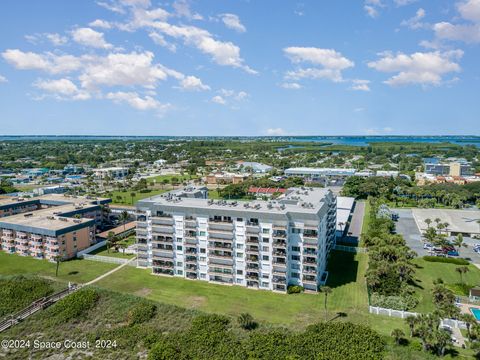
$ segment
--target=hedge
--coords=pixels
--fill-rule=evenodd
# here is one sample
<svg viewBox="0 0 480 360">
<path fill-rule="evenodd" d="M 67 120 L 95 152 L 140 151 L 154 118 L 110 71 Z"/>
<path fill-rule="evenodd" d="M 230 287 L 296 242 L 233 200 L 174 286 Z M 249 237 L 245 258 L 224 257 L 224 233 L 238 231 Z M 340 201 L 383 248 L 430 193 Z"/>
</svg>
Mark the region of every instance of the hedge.
<svg viewBox="0 0 480 360">
<path fill-rule="evenodd" d="M 459 258 L 440 257 L 436 256 L 425 256 L 422 258 L 426 261 L 430 262 L 449 263 L 459 265 L 468 265 L 470 264 L 467 260 Z"/>
<path fill-rule="evenodd" d="M 89 310 L 94 307 L 99 297 L 97 291 L 93 289 L 81 289 L 69 295 L 59 301 L 51 308 L 52 315 L 52 320 L 56 323 L 64 323 L 79 318 Z"/>
</svg>

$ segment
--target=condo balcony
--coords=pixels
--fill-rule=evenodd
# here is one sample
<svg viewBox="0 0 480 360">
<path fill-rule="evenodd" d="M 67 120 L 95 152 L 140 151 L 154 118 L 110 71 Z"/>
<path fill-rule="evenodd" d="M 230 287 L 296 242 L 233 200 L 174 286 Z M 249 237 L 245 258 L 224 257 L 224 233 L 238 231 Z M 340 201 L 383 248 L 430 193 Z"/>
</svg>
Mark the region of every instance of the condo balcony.
<svg viewBox="0 0 480 360">
<path fill-rule="evenodd" d="M 318 238 L 313 238 L 305 237 L 304 236 L 303 241 L 304 246 L 313 245 L 318 245 Z"/>
<path fill-rule="evenodd" d="M 188 254 L 197 254 L 197 249 L 195 248 L 186 248 L 186 249 L 185 253 Z"/>
<path fill-rule="evenodd" d="M 258 272 L 259 270 L 259 265 L 254 263 L 248 263 L 246 267 L 249 271 L 254 272 Z"/>
<path fill-rule="evenodd" d="M 219 259 L 231 259 L 233 258 L 233 254 L 230 252 L 213 252 L 213 251 L 208 253 L 208 257 L 212 259 L 218 258 Z"/>
<path fill-rule="evenodd" d="M 274 240 L 273 243 L 273 247 L 276 248 L 286 248 L 287 244 L 285 240 L 281 241 L 283 240 Z"/>
<path fill-rule="evenodd" d="M 198 269 L 198 266 L 195 264 L 186 264 L 185 268 L 187 272 L 188 271 L 195 271 L 195 273 Z"/>
<path fill-rule="evenodd" d="M 16 247 L 16 252 L 15 250 L 16 254 L 17 254 L 21 256 L 29 256 L 29 252 L 27 247 L 27 249 L 23 249 L 18 247 Z"/>
<path fill-rule="evenodd" d="M 311 231 L 313 232 L 308 232 L 304 231 L 303 236 L 305 238 L 314 238 L 314 239 L 318 238 L 318 232 L 314 231 L 316 232 Z"/>
<path fill-rule="evenodd" d="M 28 245 L 29 241 L 30 240 L 26 237 L 23 237 L 19 238 L 18 235 L 15 239 L 16 243 L 19 244 L 24 245 Z"/>
<path fill-rule="evenodd" d="M 155 243 L 153 247 L 152 245 L 152 251 L 161 251 L 172 252 L 174 249 L 172 245 L 166 245 L 158 244 L 157 246 Z"/>
<path fill-rule="evenodd" d="M 147 244 L 137 243 L 137 250 L 140 251 L 146 251 L 148 250 L 148 246 Z"/>
<path fill-rule="evenodd" d="M 286 224 L 273 224 L 272 228 L 274 231 L 277 230 L 282 231 L 286 231 L 288 227 Z"/>
<path fill-rule="evenodd" d="M 217 276 L 219 275 L 213 274 L 208 274 L 212 276 L 210 276 L 210 281 L 211 281 L 228 284 L 232 284 L 233 282 L 233 275 L 230 279 L 230 277 Z"/>
<path fill-rule="evenodd" d="M 208 234 L 209 239 L 216 239 L 224 241 L 226 240 L 234 242 L 233 241 L 234 234 L 231 232 L 229 232 L 209 231 Z"/>
<path fill-rule="evenodd" d="M 209 223 L 222 224 L 232 224 L 233 227 L 233 220 L 230 218 L 223 218 L 217 217 L 219 218 L 211 218 L 209 219 Z"/>
<path fill-rule="evenodd" d="M 317 272 L 317 271 L 316 267 L 309 266 L 305 266 L 307 267 L 304 267 L 302 272 L 306 274 L 316 274 Z"/>
<path fill-rule="evenodd" d="M 13 231 L 11 230 L 6 230 L 4 229 L 3 231 L 3 235 L 1 236 L 9 237 L 13 237 Z"/>
<path fill-rule="evenodd" d="M 255 255 L 253 255 L 247 254 L 246 260 L 250 262 L 258 262 L 259 260 L 259 256 Z"/>
<path fill-rule="evenodd" d="M 232 245 L 230 243 L 214 242 L 209 242 L 208 245 L 209 249 L 230 250 L 232 249 Z"/>
<path fill-rule="evenodd" d="M 286 284 L 286 277 L 277 276 L 273 276 L 272 281 L 272 283 L 279 284 Z"/>
<path fill-rule="evenodd" d="M 153 271 L 152 272 L 153 274 L 166 275 L 174 275 L 174 273 L 173 269 L 167 269 L 155 267 L 153 267 Z"/>
<path fill-rule="evenodd" d="M 173 257 L 173 251 L 159 250 L 153 250 L 152 253 L 153 257 L 155 258 L 172 259 Z"/>
<path fill-rule="evenodd" d="M 248 244 L 258 244 L 259 242 L 259 238 L 257 237 L 247 237 L 246 242 Z"/>
<path fill-rule="evenodd" d="M 196 264 L 198 260 L 196 256 L 186 256 L 185 261 L 188 264 Z"/>
<path fill-rule="evenodd" d="M 59 243 L 57 242 L 50 241 L 46 243 L 46 248 L 49 250 L 58 250 L 60 247 Z"/>
<path fill-rule="evenodd" d="M 249 287 L 258 288 L 259 286 L 259 282 L 255 280 L 247 280 L 247 287 Z"/>
<path fill-rule="evenodd" d="M 198 277 L 198 275 L 196 271 L 191 271 L 187 270 L 186 273 L 186 278 L 191 279 L 197 279 Z"/>
<path fill-rule="evenodd" d="M 246 251 L 247 254 L 259 255 L 258 254 L 260 250 L 258 246 L 247 246 Z"/>
<path fill-rule="evenodd" d="M 208 264 L 210 268 L 219 268 L 231 270 L 233 266 L 233 260 L 232 262 L 227 264 L 228 263 L 221 262 L 221 260 L 218 260 L 216 261 L 212 259 L 209 259 Z"/>
<path fill-rule="evenodd" d="M 28 235 L 26 233 L 17 231 L 16 234 L 16 238 L 19 239 L 28 239 Z"/>
<path fill-rule="evenodd" d="M 287 235 L 286 231 L 284 231 L 274 230 L 272 234 L 273 238 L 286 238 L 287 236 Z"/>
<path fill-rule="evenodd" d="M 185 236 L 184 241 L 186 244 L 197 245 L 199 242 L 197 238 L 190 237 L 186 237 Z"/>
<path fill-rule="evenodd" d="M 136 228 L 139 229 L 146 229 L 148 225 L 146 221 L 137 221 L 136 224 Z"/>
<path fill-rule="evenodd" d="M 316 258 L 304 258 L 303 262 L 304 264 L 308 264 L 310 266 L 317 266 L 317 262 Z"/>
<path fill-rule="evenodd" d="M 3 244 L 2 245 L 2 250 L 8 253 L 15 253 L 15 247 L 11 245 Z"/>
<path fill-rule="evenodd" d="M 146 229 L 142 229 L 138 228 L 136 230 L 136 236 L 139 237 L 146 237 L 148 233 Z"/>
<path fill-rule="evenodd" d="M 316 276 L 310 275 L 305 275 L 304 277 L 303 275 L 302 282 L 304 283 L 315 284 L 317 283 Z"/>
<path fill-rule="evenodd" d="M 249 279 L 251 279 L 258 280 L 259 276 L 258 272 L 247 272 L 246 278 Z"/>
<path fill-rule="evenodd" d="M 154 235 L 152 239 L 152 242 L 165 243 L 173 243 L 173 238 L 170 233 L 170 236 L 162 236 Z"/>
<path fill-rule="evenodd" d="M 305 255 L 303 256 L 309 256 L 313 257 L 317 256 L 317 251 L 308 250 L 304 250 L 303 254 Z"/>
<path fill-rule="evenodd" d="M 2 236 L 2 242 L 5 244 L 13 244 L 15 243 L 15 239 L 12 237 L 10 237 Z"/>
<path fill-rule="evenodd" d="M 284 257 L 284 259 L 287 255 L 286 250 L 280 249 L 278 249 L 273 251 L 273 255 L 276 257 Z"/>
<path fill-rule="evenodd" d="M 285 292 L 287 290 L 286 285 L 276 284 L 274 284 L 273 289 L 274 291 L 278 291 Z"/>
<path fill-rule="evenodd" d="M 174 224 L 174 220 L 173 217 L 167 216 L 162 216 L 160 217 L 152 217 L 152 224 L 153 226 L 157 225 L 161 225 L 170 226 Z"/>
<path fill-rule="evenodd" d="M 284 266 L 276 267 L 274 266 L 272 270 L 272 273 L 275 275 L 281 275 L 285 276 L 286 274 L 286 267 Z"/>
<path fill-rule="evenodd" d="M 221 276 L 228 277 L 233 277 L 233 272 L 230 270 L 219 268 L 211 268 L 211 266 L 208 270 L 208 274 L 211 275 Z"/>
<path fill-rule="evenodd" d="M 211 231 L 215 230 L 218 231 L 225 231 L 232 232 L 234 228 L 234 224 L 231 222 L 224 222 L 214 221 L 210 220 L 208 224 L 208 230 Z"/>
<path fill-rule="evenodd" d="M 258 234 L 260 231 L 260 226 L 258 225 L 248 225 L 247 223 L 246 228 L 246 233 L 253 234 Z"/>
<path fill-rule="evenodd" d="M 152 233 L 157 234 L 173 234 L 174 230 L 172 226 L 167 226 L 153 225 L 152 228 Z"/>
<path fill-rule="evenodd" d="M 16 244 L 16 246 L 15 247 L 17 252 L 20 251 L 28 251 L 30 248 L 28 244 L 26 245 L 20 244 Z"/>
<path fill-rule="evenodd" d="M 286 267 L 287 265 L 287 264 L 285 260 L 282 261 L 280 257 L 279 259 L 274 258 L 273 263 L 275 266 L 280 267 Z"/>
<path fill-rule="evenodd" d="M 164 268 L 172 268 L 174 267 L 174 263 L 173 261 L 155 260 L 155 258 L 152 262 L 152 266 Z"/>
</svg>

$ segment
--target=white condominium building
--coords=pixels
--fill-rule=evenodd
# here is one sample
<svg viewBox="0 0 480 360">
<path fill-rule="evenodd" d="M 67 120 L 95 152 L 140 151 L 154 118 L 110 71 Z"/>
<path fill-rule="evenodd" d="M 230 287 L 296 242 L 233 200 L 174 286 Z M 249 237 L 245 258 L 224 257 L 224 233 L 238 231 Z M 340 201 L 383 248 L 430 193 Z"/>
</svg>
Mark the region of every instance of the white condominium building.
<svg viewBox="0 0 480 360">
<path fill-rule="evenodd" d="M 318 188 L 290 188 L 280 199 L 269 201 L 241 201 L 209 200 L 200 195 L 196 197 L 183 197 L 178 192 L 174 195 L 169 193 L 139 201 L 137 205 L 137 228 L 138 266 L 152 268 L 152 274 L 177 276 L 185 278 L 285 292 L 288 285 L 302 285 L 306 290 L 317 291 L 319 286 L 325 282 L 327 276 L 326 269 L 328 254 L 335 241 L 336 215 L 336 198 L 330 190 Z"/>
</svg>

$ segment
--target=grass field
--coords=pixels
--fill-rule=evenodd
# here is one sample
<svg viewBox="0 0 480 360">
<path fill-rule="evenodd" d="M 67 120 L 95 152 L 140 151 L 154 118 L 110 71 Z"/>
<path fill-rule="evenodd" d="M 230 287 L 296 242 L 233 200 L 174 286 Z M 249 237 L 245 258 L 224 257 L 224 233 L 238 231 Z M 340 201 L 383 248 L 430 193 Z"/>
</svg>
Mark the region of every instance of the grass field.
<svg viewBox="0 0 480 360">
<path fill-rule="evenodd" d="M 56 264 L 43 260 L 39 260 L 28 257 L 23 257 L 0 252 L 0 275 L 8 275 L 31 274 L 54 278 L 59 281 L 79 283 L 85 283 L 114 268 L 119 265 L 76 259 L 67 261 L 60 263 L 58 278 L 55 277 Z"/>
<path fill-rule="evenodd" d="M 160 175 L 147 178 L 147 181 L 150 185 L 150 183 L 154 182 L 158 185 L 162 184 L 163 181 L 167 180 L 171 183 L 172 178 L 176 178 L 179 182 L 189 181 L 190 180 L 196 179 L 199 177 L 195 175 L 183 175 L 175 174 L 173 175 Z"/>
<path fill-rule="evenodd" d="M 139 200 L 164 193 L 169 190 L 165 189 L 155 189 L 157 190 L 152 190 L 148 192 L 143 193 L 138 191 L 112 191 L 112 203 L 116 204 L 120 204 L 133 205 Z M 130 193 L 135 193 L 135 196 L 132 198 Z"/>
<path fill-rule="evenodd" d="M 434 310 L 434 306 L 432 300 L 433 281 L 439 278 L 443 280 L 445 284 L 454 284 L 460 282 L 460 275 L 454 270 L 459 266 L 454 264 L 442 263 L 428 262 L 421 258 L 417 258 L 412 261 L 417 267 L 415 275 L 417 285 L 416 292 L 420 300 L 418 306 L 412 310 L 419 312 L 430 312 Z M 473 265 L 467 265 L 469 271 L 463 275 L 463 281 L 467 284 L 476 286 L 480 284 L 480 269 L 479 269 Z"/>
</svg>

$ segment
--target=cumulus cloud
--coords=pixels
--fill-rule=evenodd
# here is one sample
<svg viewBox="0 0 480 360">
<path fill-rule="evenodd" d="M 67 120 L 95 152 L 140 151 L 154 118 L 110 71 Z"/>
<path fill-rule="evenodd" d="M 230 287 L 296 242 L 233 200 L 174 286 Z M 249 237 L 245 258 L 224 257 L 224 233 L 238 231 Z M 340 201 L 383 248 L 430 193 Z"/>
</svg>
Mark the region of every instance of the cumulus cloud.
<svg viewBox="0 0 480 360">
<path fill-rule="evenodd" d="M 218 104 L 224 105 L 226 104 L 226 100 L 221 96 L 219 95 L 215 95 L 217 96 L 212 97 L 211 101 Z"/>
<path fill-rule="evenodd" d="M 286 131 L 282 128 L 270 128 L 265 131 L 266 135 L 271 136 L 281 136 L 286 135 Z"/>
<path fill-rule="evenodd" d="M 29 42 L 33 44 L 36 44 L 44 42 L 46 40 L 55 46 L 60 46 L 65 44 L 68 42 L 68 38 L 57 33 L 34 33 L 36 34 L 25 35 L 25 39 Z"/>
<path fill-rule="evenodd" d="M 72 31 L 72 37 L 74 41 L 82 45 L 90 47 L 97 48 L 109 49 L 113 47 L 113 45 L 106 42 L 104 38 L 104 34 L 96 31 L 90 28 L 79 28 Z"/>
<path fill-rule="evenodd" d="M 112 26 L 110 22 L 100 19 L 96 19 L 88 24 L 89 26 L 94 27 L 106 29 L 108 29 L 112 28 Z"/>
<path fill-rule="evenodd" d="M 33 85 L 37 88 L 48 92 L 58 99 L 63 100 L 67 99 L 76 100 L 86 100 L 91 97 L 89 93 L 83 90 L 80 90 L 71 80 L 64 78 L 60 79 L 54 80 L 37 80 Z"/>
<path fill-rule="evenodd" d="M 181 80 L 180 84 L 182 89 L 184 90 L 191 91 L 199 91 L 210 90 L 209 86 L 202 83 L 201 79 L 198 78 L 194 76 L 186 76 L 185 78 Z"/>
<path fill-rule="evenodd" d="M 465 20 L 469 20 L 473 22 L 480 23 L 480 0 L 468 0 L 458 4 L 458 10 L 460 14 Z"/>
<path fill-rule="evenodd" d="M 352 82 L 350 89 L 358 91 L 370 91 L 370 87 L 369 86 L 370 82 L 369 80 L 357 79 L 353 79 Z"/>
<path fill-rule="evenodd" d="M 191 20 L 202 20 L 203 18 L 200 14 L 196 13 L 191 10 L 190 3 L 186 0 L 176 0 L 172 5 L 175 11 L 175 14 L 180 17 L 184 17 Z"/>
<path fill-rule="evenodd" d="M 290 89 L 297 90 L 302 88 L 302 87 L 299 83 L 291 82 L 285 82 L 279 85 L 281 86 L 281 87 L 286 89 Z"/>
<path fill-rule="evenodd" d="M 148 34 L 150 35 L 149 36 L 155 44 L 159 45 L 166 48 L 172 52 L 176 52 L 176 48 L 175 44 L 174 44 L 167 42 L 163 35 L 160 34 L 156 32 L 152 32 Z"/>
<path fill-rule="evenodd" d="M 171 108 L 171 104 L 167 103 L 162 103 L 157 100 L 151 96 L 147 95 L 142 98 L 137 92 L 124 92 L 120 91 L 118 92 L 110 92 L 106 94 L 105 98 L 111 100 L 115 103 L 119 104 L 124 103 L 138 110 L 156 110 L 158 115 L 161 116 L 169 109 Z"/>
<path fill-rule="evenodd" d="M 449 73 L 456 72 L 460 72 L 461 68 L 457 62 L 463 55 L 463 51 L 459 50 L 453 50 L 442 52 L 438 51 L 430 52 L 417 52 L 410 55 L 402 53 L 394 54 L 390 52 L 386 52 L 379 54 L 382 57 L 376 61 L 369 62 L 367 66 L 381 72 L 390 73 L 398 73 L 384 82 L 391 86 L 395 86 L 412 84 L 431 85 L 437 86 L 442 84 L 443 76 Z"/>
<path fill-rule="evenodd" d="M 367 15 L 372 18 L 375 18 L 379 16 L 379 9 L 384 7 L 385 6 L 381 0 L 365 0 L 364 3 L 364 10 Z"/>
<path fill-rule="evenodd" d="M 225 25 L 228 28 L 236 31 L 240 33 L 242 33 L 246 32 L 246 28 L 245 27 L 241 22 L 238 16 L 234 14 L 228 13 L 224 13 L 226 14 L 221 14 L 219 15 L 222 21 Z"/>
<path fill-rule="evenodd" d="M 284 75 L 287 80 L 314 79 L 327 79 L 336 82 L 343 82 L 342 71 L 346 69 L 354 66 L 354 63 L 340 53 L 332 49 L 326 49 L 310 47 L 288 47 L 283 49 L 285 54 L 294 64 L 309 63 L 319 67 L 299 68 L 289 71 Z"/>
<path fill-rule="evenodd" d="M 24 52 L 18 49 L 8 49 L 2 53 L 2 57 L 10 64 L 16 68 L 22 70 L 41 70 L 51 74 L 68 73 L 79 69 L 82 65 L 81 58 L 70 55 L 57 55 L 49 52 L 41 54 L 32 52 Z"/>
<path fill-rule="evenodd" d="M 426 14 L 425 10 L 423 8 L 419 8 L 414 16 L 407 20 L 403 20 L 401 23 L 402 26 L 405 26 L 415 30 L 423 28 L 427 26 L 426 24 L 421 21 L 425 16 Z"/>
</svg>

